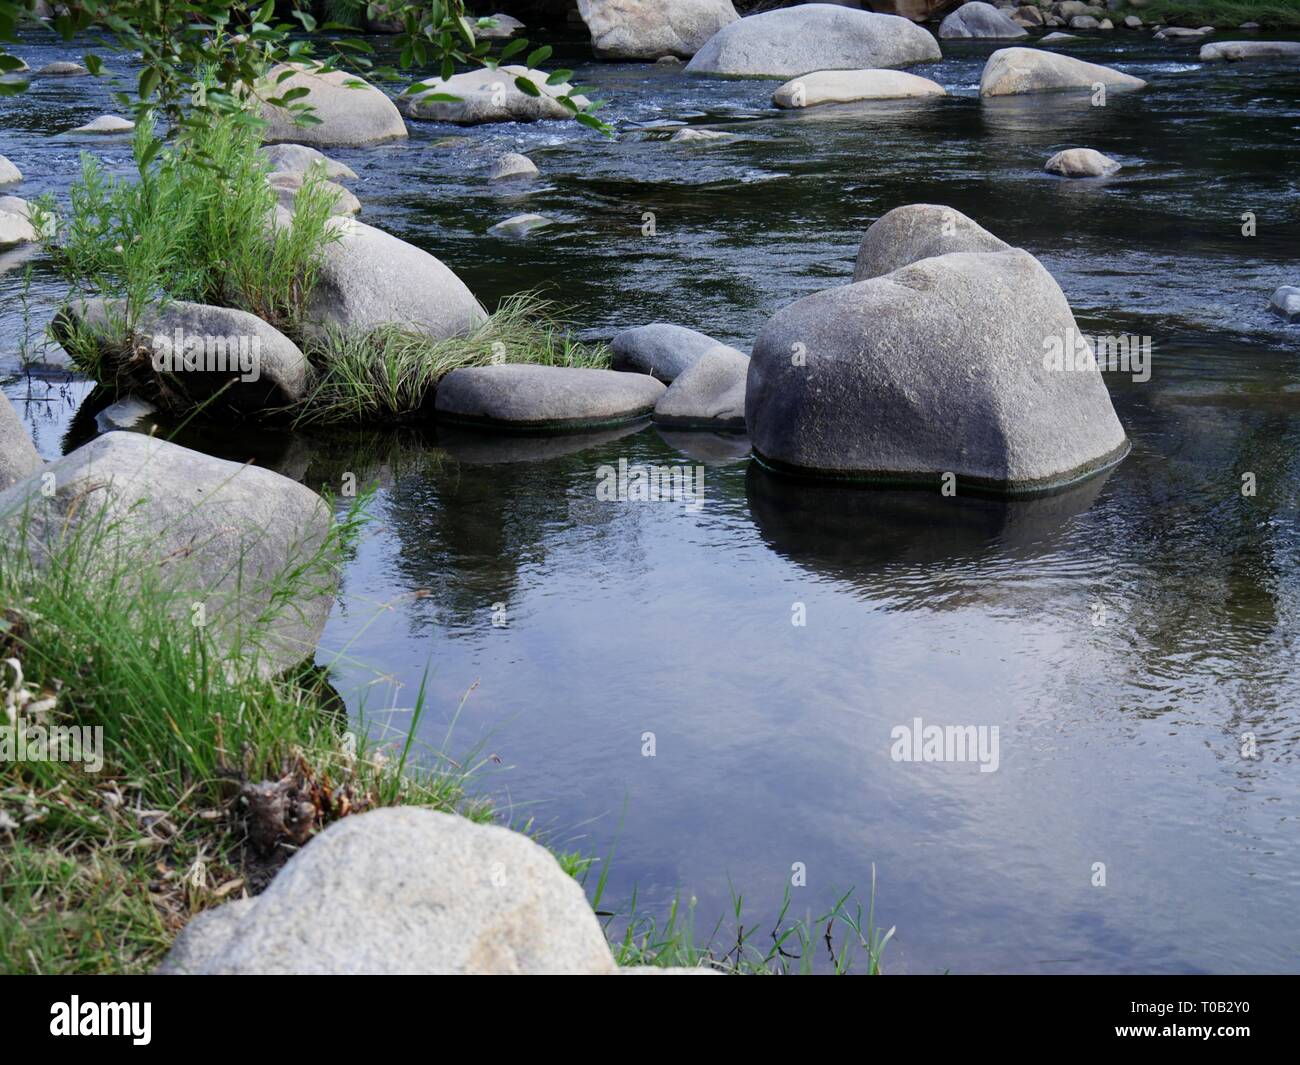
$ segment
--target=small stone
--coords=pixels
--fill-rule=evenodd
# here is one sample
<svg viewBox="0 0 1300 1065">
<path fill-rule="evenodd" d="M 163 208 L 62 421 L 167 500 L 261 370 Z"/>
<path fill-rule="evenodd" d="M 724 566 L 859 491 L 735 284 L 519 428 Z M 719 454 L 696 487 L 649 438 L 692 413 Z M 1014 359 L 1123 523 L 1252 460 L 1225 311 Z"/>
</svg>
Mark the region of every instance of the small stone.
<svg viewBox="0 0 1300 1065">
<path fill-rule="evenodd" d="M 531 213 L 525 213 L 510 217 L 490 227 L 488 233 L 495 236 L 513 239 L 523 239 L 535 231 L 551 225 L 551 220 L 539 214 Z"/>
<path fill-rule="evenodd" d="M 1045 165 L 1045 171 L 1067 177 L 1096 177 L 1107 176 L 1119 170 L 1122 166 L 1118 162 L 1093 149 L 1085 148 L 1075 148 L 1062 151 L 1050 158 Z"/>
<path fill-rule="evenodd" d="M 67 132 L 78 134 L 89 134 L 106 135 L 126 133 L 132 131 L 135 127 L 134 123 L 115 116 L 103 115 L 84 125 L 73 129 Z"/>
<path fill-rule="evenodd" d="M 489 179 L 495 181 L 528 179 L 538 176 L 539 170 L 532 160 L 526 156 L 518 153 L 507 153 L 496 160 L 489 175 Z"/>
<path fill-rule="evenodd" d="M 1282 286 L 1275 291 L 1271 300 L 1271 308 L 1289 321 L 1295 321 L 1300 318 L 1300 287 L 1290 286 Z"/>
</svg>

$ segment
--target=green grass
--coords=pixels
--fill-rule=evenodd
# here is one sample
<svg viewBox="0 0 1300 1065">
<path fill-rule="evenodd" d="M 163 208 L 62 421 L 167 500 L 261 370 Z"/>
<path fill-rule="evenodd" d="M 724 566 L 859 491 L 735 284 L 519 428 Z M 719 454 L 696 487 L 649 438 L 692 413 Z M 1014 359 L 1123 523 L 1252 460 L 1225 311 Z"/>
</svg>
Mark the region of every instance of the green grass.
<svg viewBox="0 0 1300 1065">
<path fill-rule="evenodd" d="M 1111 13 L 1112 19 L 1130 14 L 1137 14 L 1148 24 L 1159 22 L 1166 24 L 1190 27 L 1206 25 L 1233 29 L 1245 22 L 1258 22 L 1264 28 L 1287 29 L 1300 28 L 1300 0 L 1184 0 L 1152 0 L 1140 8 L 1128 6 L 1116 13 Z"/>
<path fill-rule="evenodd" d="M 294 413 L 295 423 L 376 424 L 397 423 L 428 417 L 437 382 L 453 369 L 502 363 L 529 363 L 552 366 L 607 367 L 611 358 L 605 346 L 580 344 L 556 315 L 552 304 L 529 292 L 505 298 L 495 313 L 467 337 L 436 340 L 390 326 L 365 335 L 344 335 L 334 331 L 307 351 L 313 367 L 313 384 Z"/>
</svg>

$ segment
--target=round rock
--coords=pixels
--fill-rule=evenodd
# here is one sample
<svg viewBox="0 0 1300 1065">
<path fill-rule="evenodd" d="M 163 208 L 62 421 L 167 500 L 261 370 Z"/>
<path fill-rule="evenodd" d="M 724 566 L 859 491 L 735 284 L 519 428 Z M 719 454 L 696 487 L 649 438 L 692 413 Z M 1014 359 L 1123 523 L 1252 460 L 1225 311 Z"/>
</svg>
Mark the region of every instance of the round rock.
<svg viewBox="0 0 1300 1065">
<path fill-rule="evenodd" d="M 671 383 L 697 361 L 706 352 L 722 346 L 715 338 L 682 326 L 666 323 L 654 323 L 621 332 L 613 337 L 611 343 L 613 369 L 641 374 L 648 374 L 666 383 Z M 746 357 L 736 349 L 730 348 L 735 354 Z"/>
<path fill-rule="evenodd" d="M 1114 90 L 1137 90 L 1147 87 L 1143 80 L 1102 65 L 1090 63 L 1058 53 L 1029 48 L 1013 47 L 994 51 L 987 61 L 981 79 L 980 96 L 998 96 L 1052 91 L 1083 90 L 1091 92 L 1094 85 L 1099 82 Z"/>
<path fill-rule="evenodd" d="M 890 210 L 868 228 L 860 245 L 853 277 L 854 282 L 881 276 L 923 259 L 955 252 L 997 252 L 1010 250 L 1010 246 L 959 211 L 942 205 L 912 204 Z"/>
<path fill-rule="evenodd" d="M 781 85 L 773 95 L 773 103 L 779 108 L 794 109 L 824 104 L 843 103 L 870 100 L 946 96 L 946 90 L 936 82 L 907 72 L 881 69 L 819 71 L 800 76 Z"/>
<path fill-rule="evenodd" d="M 308 94 L 292 103 L 310 105 L 319 124 L 303 126 L 294 123 L 294 111 L 262 101 L 261 114 L 267 124 L 263 136 L 267 143 L 283 142 L 318 147 L 361 147 L 407 138 L 408 132 L 396 105 L 382 91 L 352 73 L 338 70 L 322 72 L 309 69 L 302 65 L 281 64 L 270 71 L 262 88 L 262 96 L 279 97 L 294 89 L 307 88 Z M 290 75 L 283 81 L 277 80 L 285 71 Z"/>
<path fill-rule="evenodd" d="M 697 361 L 676 378 L 658 402 L 654 411 L 654 421 L 664 426 L 691 429 L 726 430 L 743 430 L 745 426 L 745 389 L 749 358 L 734 349 L 720 345 L 703 353 Z"/>
<path fill-rule="evenodd" d="M 593 52 L 599 59 L 650 60 L 670 56 L 690 59 L 715 33 L 739 18 L 731 0 L 656 0 L 652 4 L 641 0 L 578 0 L 578 10 L 591 35 Z"/>
<path fill-rule="evenodd" d="M 1121 164 L 1100 152 L 1089 148 L 1074 148 L 1058 152 L 1047 161 L 1044 168 L 1047 172 L 1073 178 L 1106 176 L 1115 173 L 1121 168 Z"/>
<path fill-rule="evenodd" d="M 283 143 L 263 146 L 259 153 L 267 160 L 272 172 L 279 173 L 304 173 L 315 165 L 323 166 L 326 177 L 332 180 L 357 180 L 357 174 L 348 166 L 330 158 L 316 149 L 305 145 L 292 143 Z"/>
<path fill-rule="evenodd" d="M 1014 39 L 1027 37 L 1027 31 L 1006 14 L 991 4 L 977 0 L 964 4 L 943 19 L 938 34 L 941 39 L 956 38 Z"/>
</svg>

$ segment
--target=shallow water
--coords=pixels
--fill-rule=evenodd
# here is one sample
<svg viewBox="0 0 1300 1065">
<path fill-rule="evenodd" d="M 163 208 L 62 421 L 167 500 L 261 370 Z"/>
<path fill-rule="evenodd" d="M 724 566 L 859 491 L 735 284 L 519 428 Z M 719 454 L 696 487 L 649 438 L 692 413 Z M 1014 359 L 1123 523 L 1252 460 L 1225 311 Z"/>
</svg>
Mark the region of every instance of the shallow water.
<svg viewBox="0 0 1300 1065">
<path fill-rule="evenodd" d="M 885 959 L 891 972 L 1296 971 L 1300 685 L 1296 678 L 1300 462 L 1300 331 L 1268 313 L 1271 290 L 1297 279 L 1300 86 L 1293 66 L 1196 64 L 1196 48 L 1118 34 L 1071 44 L 1070 52 L 1150 79 L 1152 89 L 1096 108 L 1049 98 L 980 103 L 976 86 L 989 45 L 945 43 L 946 60 L 918 70 L 948 87 L 951 99 L 783 114 L 766 106 L 773 83 L 692 80 L 664 67 L 584 65 L 578 80 L 598 87 L 623 135 L 609 143 L 567 124 L 469 129 L 415 123 L 407 145 L 335 154 L 357 170 L 364 218 L 440 255 L 485 302 L 546 282 L 591 338 L 656 319 L 688 324 L 746 348 L 770 313 L 803 294 L 849 280 L 861 230 L 889 208 L 911 202 L 949 203 L 1040 258 L 1062 285 L 1085 331 L 1149 334 L 1156 354 L 1150 382 L 1107 376 L 1134 453 L 1113 472 L 1062 497 L 1017 505 L 793 486 L 756 470 L 733 440 L 644 428 L 541 443 L 461 434 L 185 434 L 187 445 L 261 462 L 318 486 L 349 470 L 380 482 L 375 523 L 350 564 L 320 659 L 343 653 L 336 680 L 354 707 L 398 726 L 427 666 L 434 703 L 422 735 L 435 745 L 470 687 L 450 748 L 500 757 L 481 784 L 518 822 L 533 816 L 559 843 L 613 857 L 608 903 L 638 889 L 648 910 L 693 895 L 704 927 L 729 908 L 731 885 L 744 894 L 751 924 L 769 922 L 797 861 L 807 864 L 807 886 L 792 889 L 794 911 L 821 913 L 849 886 L 864 892 L 877 869 L 877 917 L 899 929 Z M 28 96 L 0 101 L 0 150 L 29 176 L 14 194 L 65 193 L 83 144 L 52 135 L 112 109 L 103 84 L 76 79 L 38 83 Z M 45 455 L 94 432 L 82 382 L 17 371 L 23 326 L 22 263 L 0 261 L 0 364 Z M 597 503 L 597 469 L 619 461 L 706 464 L 704 507 Z M 1000 768 L 892 761 L 890 731 L 919 717 L 926 723 L 1000 726 Z M 1117 157 L 1126 168 L 1106 182 L 1061 182 L 1040 170 L 1050 153 L 1083 143 Z M 525 195 L 490 188 L 483 177 L 501 150 L 528 152 L 545 179 Z M 704 147 L 668 145 L 658 124 L 683 120 L 742 133 L 745 139 Z M 523 245 L 484 236 L 490 224 L 527 209 L 558 223 Z M 25 306 L 39 329 L 60 287 L 37 262 Z M 34 66 L 78 52 L 36 37 L 18 51 Z M 90 145 L 125 170 L 121 141 Z M 1245 732 L 1258 737 L 1258 760 L 1239 756 Z M 1244 211 L 1257 213 L 1258 236 L 1240 235 Z M 1256 474 L 1258 496 L 1240 495 L 1242 473 Z M 1092 886 L 1093 863 L 1106 863 L 1106 887 Z M 643 213 L 654 212 L 657 236 L 642 237 Z M 655 733 L 657 756 L 642 757 L 644 732 Z"/>
</svg>

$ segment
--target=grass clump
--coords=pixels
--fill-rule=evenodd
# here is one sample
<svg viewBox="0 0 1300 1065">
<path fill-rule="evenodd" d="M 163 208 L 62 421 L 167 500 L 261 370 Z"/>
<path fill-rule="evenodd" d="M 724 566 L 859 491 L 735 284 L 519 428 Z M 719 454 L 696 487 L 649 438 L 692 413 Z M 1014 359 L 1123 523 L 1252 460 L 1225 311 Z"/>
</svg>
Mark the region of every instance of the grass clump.
<svg viewBox="0 0 1300 1065">
<path fill-rule="evenodd" d="M 453 369 L 505 363 L 529 363 L 548 366 L 608 368 L 611 358 L 606 346 L 579 343 L 556 314 L 554 304 L 530 292 L 504 298 L 498 309 L 468 336 L 438 340 L 391 325 L 363 335 L 346 335 L 334 330 L 308 351 L 314 370 L 314 383 L 295 413 L 297 423 L 396 423 L 428 417 L 438 381 Z"/>
<path fill-rule="evenodd" d="M 1129 5 L 1117 13 L 1121 18 L 1129 14 L 1136 14 L 1149 24 L 1160 23 L 1194 28 L 1207 25 L 1225 28 L 1235 28 L 1245 22 L 1256 22 L 1265 28 L 1300 28 L 1300 0 L 1151 0 L 1140 8 Z"/>
<path fill-rule="evenodd" d="M 371 741 L 363 728 L 353 733 L 336 696 L 316 671 L 268 679 L 242 647 L 218 647 L 202 628 L 176 621 L 188 611 L 188 596 L 164 584 L 158 571 L 102 548 L 107 524 L 86 515 L 36 563 L 19 535 L 0 571 L 0 725 L 45 729 L 86 726 L 102 728 L 99 769 L 91 760 L 0 760 L 0 972 L 86 973 L 150 971 L 193 912 L 261 888 L 305 838 L 342 816 L 383 805 L 415 804 L 486 819 L 486 808 L 465 802 L 466 770 L 440 760 L 420 768 L 410 764 L 411 738 L 393 746 Z M 261 820 L 251 798 L 267 787 L 285 787 L 312 812 L 291 825 Z M 357 528 L 357 510 L 319 548 L 321 561 L 337 566 Z M 311 566 L 283 575 L 275 594 L 290 603 Z"/>
</svg>

